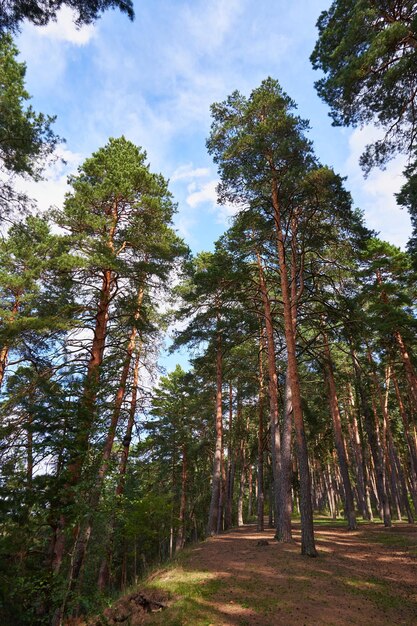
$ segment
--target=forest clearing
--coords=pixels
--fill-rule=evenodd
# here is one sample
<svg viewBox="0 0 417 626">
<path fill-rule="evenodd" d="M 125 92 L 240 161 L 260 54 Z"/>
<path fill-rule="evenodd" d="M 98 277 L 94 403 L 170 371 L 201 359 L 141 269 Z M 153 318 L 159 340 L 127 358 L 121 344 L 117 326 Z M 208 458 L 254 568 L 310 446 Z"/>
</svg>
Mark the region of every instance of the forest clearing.
<svg viewBox="0 0 417 626">
<path fill-rule="evenodd" d="M 264 0 L 255 7 L 250 0 L 6 0 L 0 6 L 0 626 L 72 626 L 146 623 L 179 625 L 417 625 L 417 3 L 411 0 L 299 0 Z"/>
<path fill-rule="evenodd" d="M 316 520 L 317 559 L 307 560 L 299 556 L 300 528 L 296 523 L 293 544 L 281 544 L 275 541 L 272 530 L 260 532 L 251 524 L 209 539 L 186 550 L 164 569 L 154 572 L 144 584 L 103 612 L 103 618 L 94 618 L 88 622 L 71 620 L 72 626 L 114 626 L 118 623 L 134 626 L 145 624 L 204 626 L 347 626 L 353 624 L 384 626 L 391 624 L 414 626 L 417 622 L 417 529 L 406 524 L 395 524 L 389 531 L 380 524 L 361 523 L 357 531 L 350 533 L 339 523 L 323 518 Z M 164 608 L 153 605 L 151 614 L 140 609 L 129 599 L 139 592 L 145 596 L 161 603 Z"/>
</svg>

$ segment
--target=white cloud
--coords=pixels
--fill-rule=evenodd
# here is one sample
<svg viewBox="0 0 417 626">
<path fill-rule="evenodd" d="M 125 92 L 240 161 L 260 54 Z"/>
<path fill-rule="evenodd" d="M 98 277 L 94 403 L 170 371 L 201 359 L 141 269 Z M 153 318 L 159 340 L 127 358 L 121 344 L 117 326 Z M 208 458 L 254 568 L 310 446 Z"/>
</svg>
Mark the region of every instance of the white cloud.
<svg viewBox="0 0 417 626">
<path fill-rule="evenodd" d="M 206 3 L 204 12 L 197 12 L 189 7 L 184 12 L 185 25 L 194 38 L 203 49 L 207 52 L 215 52 L 224 42 L 237 19 L 244 9 L 245 0 L 229 0 L 225 3 L 224 0 L 212 0 Z"/>
<path fill-rule="evenodd" d="M 77 167 L 83 159 L 82 155 L 70 151 L 70 150 L 61 147 L 56 150 L 57 159 L 49 165 L 44 173 L 44 180 L 37 182 L 30 180 L 20 179 L 16 181 L 18 189 L 24 192 L 31 198 L 37 201 L 39 210 L 43 211 L 48 209 L 52 206 L 57 207 L 61 207 L 64 201 L 65 193 L 69 191 L 69 187 L 67 183 L 67 178 L 69 174 L 74 173 Z"/>
<path fill-rule="evenodd" d="M 189 194 L 186 199 L 187 203 L 193 210 L 203 205 L 207 205 L 208 211 L 216 215 L 217 222 L 222 224 L 227 225 L 230 218 L 238 212 L 239 206 L 230 204 L 231 203 L 221 204 L 217 204 L 217 186 L 219 182 L 216 178 L 203 184 L 200 184 L 193 182 L 188 187 Z"/>
<path fill-rule="evenodd" d="M 197 178 L 209 176 L 210 172 L 210 168 L 193 168 L 192 162 L 178 167 L 171 176 L 170 179 L 171 182 L 175 182 L 181 180 L 191 180 Z"/>
<path fill-rule="evenodd" d="M 74 22 L 77 14 L 68 7 L 64 6 L 60 10 L 57 15 L 57 20 L 49 22 L 46 26 L 40 28 L 36 27 L 38 30 L 40 35 L 47 38 L 56 40 L 69 42 L 76 45 L 84 45 L 88 43 L 95 34 L 96 30 L 94 24 L 87 25 L 77 28 Z"/>
<path fill-rule="evenodd" d="M 381 137 L 381 132 L 374 127 L 369 126 L 362 129 L 357 129 L 352 132 L 349 139 L 349 146 L 350 152 L 345 168 L 348 175 L 348 186 L 351 191 L 357 205 L 364 210 L 367 225 L 380 233 L 380 237 L 403 248 L 409 239 L 411 232 L 410 220 L 407 212 L 399 207 L 396 202 L 395 195 L 400 189 L 404 182 L 403 172 L 407 159 L 403 156 L 398 156 L 388 163 L 385 170 L 374 168 L 366 179 L 359 165 L 359 159 L 366 145 L 373 142 Z"/>
<path fill-rule="evenodd" d="M 187 198 L 187 203 L 191 208 L 195 208 L 199 205 L 209 203 L 216 206 L 217 200 L 217 194 L 216 189 L 218 182 L 217 180 L 212 180 L 202 185 L 197 187 L 195 183 L 188 187 L 191 192 Z"/>
</svg>

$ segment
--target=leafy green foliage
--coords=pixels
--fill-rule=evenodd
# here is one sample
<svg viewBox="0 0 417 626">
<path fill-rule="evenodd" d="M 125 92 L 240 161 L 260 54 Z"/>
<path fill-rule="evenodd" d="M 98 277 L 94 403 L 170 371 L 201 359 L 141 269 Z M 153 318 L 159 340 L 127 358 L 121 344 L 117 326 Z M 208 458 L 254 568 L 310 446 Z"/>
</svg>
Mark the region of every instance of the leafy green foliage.
<svg viewBox="0 0 417 626">
<path fill-rule="evenodd" d="M 399 3 L 393 0 L 387 2 L 366 0 L 335 0 L 329 10 L 322 12 L 317 24 L 319 37 L 311 57 L 313 67 L 324 71 L 324 77 L 315 82 L 318 94 L 330 107 L 334 125 L 361 125 L 374 122 L 385 130 L 385 138 L 367 146 L 360 162 L 367 172 L 375 165 L 382 165 L 398 151 L 409 153 L 414 149 L 417 125 L 416 108 L 417 81 L 415 69 L 417 62 L 417 11 L 415 2 L 409 0 Z"/>
<path fill-rule="evenodd" d="M 131 0 L 53 0 L 53 2 L 45 0 L 7 0 L 2 3 L 0 11 L 0 32 L 6 30 L 14 31 L 18 29 L 22 21 L 27 20 L 32 22 L 37 25 L 45 25 L 50 21 L 56 20 L 58 11 L 61 7 L 66 6 L 74 10 L 76 15 L 75 22 L 77 26 L 88 24 L 96 20 L 102 12 L 110 8 L 117 8 L 128 15 L 131 21 L 134 17 L 133 4 Z"/>
</svg>

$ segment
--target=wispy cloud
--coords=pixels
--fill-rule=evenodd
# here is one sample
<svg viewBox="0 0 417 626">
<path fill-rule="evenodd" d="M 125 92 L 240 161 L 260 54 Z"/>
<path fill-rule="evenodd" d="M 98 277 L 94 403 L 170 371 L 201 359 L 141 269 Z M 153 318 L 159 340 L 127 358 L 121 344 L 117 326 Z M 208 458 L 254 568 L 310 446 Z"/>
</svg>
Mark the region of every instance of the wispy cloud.
<svg viewBox="0 0 417 626">
<path fill-rule="evenodd" d="M 34 198 L 37 202 L 40 211 L 48 210 L 51 206 L 60 208 L 63 203 L 65 195 L 70 189 L 67 182 L 68 175 L 75 172 L 78 165 L 82 162 L 83 158 L 81 154 L 74 153 L 67 149 L 61 147 L 57 149 L 55 156 L 57 157 L 46 169 L 44 175 L 44 179 L 38 182 L 23 179 L 15 180 L 19 190 L 25 192 L 30 198 Z"/>
<path fill-rule="evenodd" d="M 238 18 L 242 13 L 247 2 L 246 0 L 229 0 L 225 3 L 224 0 L 209 0 L 205 5 L 202 11 L 198 11 L 192 10 L 190 6 L 186 6 L 183 12 L 183 20 L 191 35 L 198 44 L 198 47 L 206 53 L 215 53 L 220 47 L 224 45 L 225 41 Z"/>
<path fill-rule="evenodd" d="M 349 156 L 346 163 L 346 171 L 348 175 L 348 187 L 352 192 L 357 203 L 364 211 L 368 226 L 380 232 L 381 237 L 397 245 L 404 247 L 409 239 L 411 232 L 411 224 L 407 213 L 397 205 L 395 195 L 404 183 L 403 171 L 406 164 L 406 159 L 403 155 L 396 157 L 388 163 L 385 170 L 374 168 L 366 179 L 359 165 L 359 159 L 366 146 L 381 137 L 381 131 L 371 126 L 361 129 L 354 129 L 349 138 Z"/>
<path fill-rule="evenodd" d="M 187 203 L 191 208 L 195 208 L 202 204 L 206 204 L 208 203 L 212 206 L 216 204 L 217 200 L 216 185 L 217 187 L 218 181 L 216 180 L 212 180 L 208 182 L 197 186 L 196 183 L 192 183 L 188 188 L 189 192 L 190 192 L 187 198 Z"/>
<path fill-rule="evenodd" d="M 187 197 L 187 204 L 193 209 L 206 210 L 215 215 L 218 223 L 228 227 L 230 218 L 239 211 L 239 206 L 230 204 L 231 203 L 221 204 L 218 203 L 217 188 L 219 181 L 218 179 L 213 179 L 203 184 L 195 182 L 195 181 L 188 186 L 189 193 Z"/>
<path fill-rule="evenodd" d="M 171 182 L 175 182 L 181 180 L 192 180 L 196 178 L 205 177 L 209 176 L 211 169 L 202 167 L 198 168 L 193 168 L 192 163 L 183 165 L 179 166 L 173 173 L 170 178 Z"/>
</svg>

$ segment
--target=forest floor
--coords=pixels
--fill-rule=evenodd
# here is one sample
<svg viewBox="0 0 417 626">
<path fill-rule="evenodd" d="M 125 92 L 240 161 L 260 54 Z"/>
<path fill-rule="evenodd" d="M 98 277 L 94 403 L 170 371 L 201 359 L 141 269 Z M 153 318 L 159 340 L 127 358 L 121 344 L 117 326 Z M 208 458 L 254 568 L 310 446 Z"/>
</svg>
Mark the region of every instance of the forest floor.
<svg viewBox="0 0 417 626">
<path fill-rule="evenodd" d="M 355 625 L 366 626 L 417 625 L 417 526 L 397 523 L 389 530 L 378 524 L 361 524 L 356 532 L 348 532 L 342 523 L 319 520 L 315 524 L 318 558 L 300 556 L 300 526 L 295 524 L 295 543 L 290 545 L 277 543 L 273 538 L 273 529 L 259 533 L 252 524 L 214 537 L 185 550 L 165 568 L 154 573 L 138 591 L 126 597 L 107 610 L 106 621 L 95 621 L 88 624 L 149 624 L 169 626 L 330 626 Z M 138 592 L 151 601 L 155 600 L 167 606 L 158 612 L 148 613 L 127 608 L 137 606 Z M 267 540 L 267 545 L 258 545 L 259 540 Z M 157 611 L 158 603 L 150 609 Z"/>
</svg>

